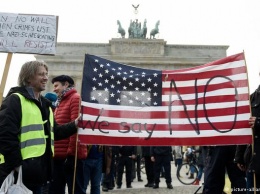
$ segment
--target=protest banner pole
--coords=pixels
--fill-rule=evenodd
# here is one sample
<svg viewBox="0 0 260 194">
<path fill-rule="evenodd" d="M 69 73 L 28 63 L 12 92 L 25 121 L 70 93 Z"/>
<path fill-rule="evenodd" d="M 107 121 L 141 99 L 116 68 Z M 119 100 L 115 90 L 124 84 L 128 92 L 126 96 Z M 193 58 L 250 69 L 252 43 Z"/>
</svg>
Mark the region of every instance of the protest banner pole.
<svg viewBox="0 0 260 194">
<path fill-rule="evenodd" d="M 77 164 L 78 148 L 78 139 L 79 141 L 78 135 L 79 127 L 77 127 L 76 140 L 75 156 L 74 165 L 74 170 L 73 181 L 72 194 L 74 194 L 75 190 L 76 173 Z M 80 119 L 79 117 L 78 122 L 82 121 L 82 117 L 83 115 L 81 113 L 81 104 L 82 98 L 80 98 L 79 109 L 79 113 Z M 82 76 L 83 78 L 84 65 L 83 63 Z M 80 95 L 81 93 L 82 87 L 82 83 L 81 82 Z"/>
<path fill-rule="evenodd" d="M 13 53 L 8 53 L 5 66 L 3 73 L 3 74 L 0 86 L 0 106 L 1 106 L 3 98 L 3 95 L 5 87 L 8 74 L 10 66 Z"/>
<path fill-rule="evenodd" d="M 72 190 L 72 194 L 74 194 L 75 190 L 76 173 L 77 164 L 78 154 L 78 126 L 77 128 L 76 139 L 75 152 L 74 165 L 73 180 Z M 79 104 L 79 114 L 80 116 L 81 105 L 81 101 Z M 81 118 L 77 120 L 79 121 L 77 122 L 79 122 Z"/>
<path fill-rule="evenodd" d="M 256 179 L 255 172 L 253 172 L 253 176 L 254 190 L 254 194 L 256 194 Z M 254 153 L 254 132 L 253 128 L 251 128 L 252 132 L 252 153 Z M 246 62 L 245 53 L 243 49 L 244 58 L 246 67 L 247 77 L 248 77 L 247 63 Z M 248 90 L 249 98 L 250 100 L 250 96 L 251 92 L 250 94 L 249 79 L 248 81 Z M 250 106 L 250 114 L 252 117 L 251 104 Z"/>
</svg>

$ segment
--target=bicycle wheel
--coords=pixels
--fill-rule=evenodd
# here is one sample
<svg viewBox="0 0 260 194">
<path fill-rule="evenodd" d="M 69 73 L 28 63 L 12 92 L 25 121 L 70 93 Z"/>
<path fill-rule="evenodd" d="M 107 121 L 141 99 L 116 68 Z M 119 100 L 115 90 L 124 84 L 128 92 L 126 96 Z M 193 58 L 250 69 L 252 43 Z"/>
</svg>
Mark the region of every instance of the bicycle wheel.
<svg viewBox="0 0 260 194">
<path fill-rule="evenodd" d="M 177 175 L 176 173 L 177 178 L 182 184 L 186 185 L 190 185 L 194 183 L 198 175 L 198 171 L 197 167 L 194 164 L 184 163 L 177 169 Z"/>
</svg>

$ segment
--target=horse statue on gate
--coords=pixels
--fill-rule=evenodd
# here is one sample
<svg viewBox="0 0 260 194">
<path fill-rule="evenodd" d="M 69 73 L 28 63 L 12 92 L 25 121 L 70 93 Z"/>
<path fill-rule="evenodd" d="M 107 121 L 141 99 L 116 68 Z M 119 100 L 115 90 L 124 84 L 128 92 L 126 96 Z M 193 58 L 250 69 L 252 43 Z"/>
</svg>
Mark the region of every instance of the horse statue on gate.
<svg viewBox="0 0 260 194">
<path fill-rule="evenodd" d="M 160 21 L 159 19 L 155 25 L 155 28 L 150 31 L 150 40 L 153 36 L 153 39 L 155 39 L 155 36 L 158 32 L 159 34 L 159 28 L 158 27 L 160 23 Z"/>
<path fill-rule="evenodd" d="M 118 29 L 118 33 L 122 34 L 121 35 L 121 38 L 125 38 L 125 30 L 123 29 L 119 20 L 117 20 Z"/>
<path fill-rule="evenodd" d="M 141 38 L 146 39 L 147 30 L 147 26 L 146 25 L 147 21 L 145 18 L 144 22 L 143 27 L 141 31 Z"/>
<path fill-rule="evenodd" d="M 133 38 L 133 24 L 132 20 L 130 20 L 130 24 L 128 28 L 128 30 L 129 38 Z"/>
</svg>

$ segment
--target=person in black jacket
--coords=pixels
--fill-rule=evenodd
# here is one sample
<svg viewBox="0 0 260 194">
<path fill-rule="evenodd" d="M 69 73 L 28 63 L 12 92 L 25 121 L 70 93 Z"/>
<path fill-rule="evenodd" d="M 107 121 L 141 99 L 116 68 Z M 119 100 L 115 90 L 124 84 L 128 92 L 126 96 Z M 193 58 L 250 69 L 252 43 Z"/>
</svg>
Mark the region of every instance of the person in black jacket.
<svg viewBox="0 0 260 194">
<path fill-rule="evenodd" d="M 260 131 L 260 86 L 258 88 L 250 97 L 252 112 L 253 116 L 249 118 L 249 124 L 251 128 L 253 128 L 255 145 L 254 148 L 254 156 L 252 157 L 250 153 L 251 148 L 247 149 L 247 145 L 243 145 L 235 146 L 237 145 L 221 146 L 203 146 L 205 163 L 204 176 L 204 185 L 203 194 L 217 194 L 222 193 L 224 187 L 225 181 L 225 174 L 227 171 L 231 184 L 231 189 L 233 190 L 232 194 L 239 193 L 239 194 L 246 193 L 250 193 L 247 188 L 252 190 L 253 185 L 252 174 L 254 171 L 256 174 L 256 183 L 256 188 L 259 189 L 260 187 L 260 157 L 259 153 L 260 147 L 259 139 Z M 245 172 L 247 169 L 247 177 L 245 181 Z M 244 159 L 244 155 L 250 156 L 245 160 Z M 245 151 L 248 150 L 249 152 Z"/>
<path fill-rule="evenodd" d="M 141 154 L 142 156 L 141 146 L 135 146 L 136 152 L 136 157 L 134 161 L 133 159 L 132 170 L 132 183 L 133 181 L 136 177 L 137 174 L 137 178 L 138 182 L 143 182 L 143 180 L 141 178 Z"/>
<path fill-rule="evenodd" d="M 35 61 L 31 61 L 24 64 L 21 69 L 18 79 L 18 87 L 11 88 L 0 108 L 0 157 L 3 159 L 0 163 L 0 186 L 10 172 L 20 166 L 22 166 L 23 182 L 27 188 L 31 190 L 35 194 L 42 194 L 48 193 L 48 183 L 52 178 L 53 165 L 52 161 L 53 157 L 53 140 L 56 140 L 66 138 L 77 132 L 77 128 L 78 118 L 73 122 L 60 126 L 55 123 L 51 106 L 51 102 L 42 96 L 40 92 L 44 91 L 48 80 L 48 66 L 43 62 Z"/>
<path fill-rule="evenodd" d="M 150 152 L 151 147 L 149 146 L 144 146 L 140 147 L 142 148 L 142 158 L 144 159 L 145 163 L 145 168 L 147 179 L 147 184 L 143 185 L 146 187 L 153 187 L 154 183 L 154 162 L 151 161 L 151 150 Z"/>
<path fill-rule="evenodd" d="M 172 151 L 172 147 L 170 146 L 152 146 L 151 149 L 151 160 L 156 163 L 154 165 L 154 169 L 155 175 L 154 184 L 153 188 L 155 189 L 159 188 L 160 177 L 160 173 L 163 166 L 164 167 L 165 173 L 165 177 L 168 190 L 169 189 L 173 189 L 173 187 L 171 183 L 172 182 L 171 173 L 171 161 L 173 160 Z"/>
<path fill-rule="evenodd" d="M 119 151 L 117 169 L 117 188 L 120 189 L 122 185 L 122 177 L 124 170 L 124 166 L 126 169 L 125 171 L 126 175 L 126 187 L 128 188 L 132 188 L 131 184 L 132 180 L 132 162 L 136 157 L 136 151 L 135 146 L 119 146 Z"/>
<path fill-rule="evenodd" d="M 236 150 L 236 145 L 231 145 L 221 146 L 203 146 L 202 150 L 205 160 L 204 177 L 204 181 L 203 194 L 222 194 L 225 184 L 225 174 L 227 173 L 231 183 L 231 189 L 233 190 L 232 194 L 245 194 L 246 192 L 245 190 L 246 186 L 245 173 L 239 170 L 238 166 L 234 162 L 234 158 Z"/>
<path fill-rule="evenodd" d="M 260 137 L 260 85 L 259 86 L 254 93 L 250 95 L 251 107 L 252 117 L 249 118 L 249 124 L 252 129 L 253 129 L 254 147 L 254 152 L 252 155 L 252 146 L 250 145 L 238 145 L 237 148 L 235 157 L 235 161 L 237 165 L 242 171 L 246 171 L 247 180 L 247 184 L 248 194 L 250 193 L 254 193 L 254 180 L 253 176 L 255 173 L 256 183 L 255 187 L 259 190 L 255 192 L 260 194 Z"/>
</svg>

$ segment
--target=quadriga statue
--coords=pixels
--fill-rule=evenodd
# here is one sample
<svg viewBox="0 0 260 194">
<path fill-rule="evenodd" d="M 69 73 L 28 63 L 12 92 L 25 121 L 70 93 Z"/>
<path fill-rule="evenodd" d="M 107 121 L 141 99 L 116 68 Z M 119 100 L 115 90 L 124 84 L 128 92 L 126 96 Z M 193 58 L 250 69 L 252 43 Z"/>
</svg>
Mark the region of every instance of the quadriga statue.
<svg viewBox="0 0 260 194">
<path fill-rule="evenodd" d="M 150 40 L 153 36 L 153 39 L 155 39 L 155 35 L 159 33 L 159 28 L 158 27 L 160 23 L 160 20 L 158 20 L 155 25 L 155 28 L 150 31 Z"/>
</svg>

